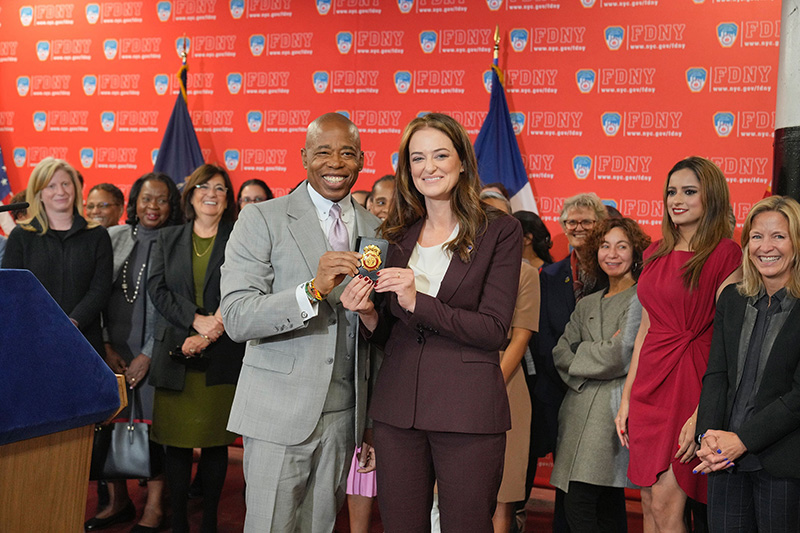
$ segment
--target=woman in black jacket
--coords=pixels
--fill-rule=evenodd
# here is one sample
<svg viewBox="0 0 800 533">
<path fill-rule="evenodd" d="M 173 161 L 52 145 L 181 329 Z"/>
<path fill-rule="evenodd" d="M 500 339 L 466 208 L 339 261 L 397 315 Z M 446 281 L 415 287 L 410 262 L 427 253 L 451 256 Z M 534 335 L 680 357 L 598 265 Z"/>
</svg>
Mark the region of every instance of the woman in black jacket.
<svg viewBox="0 0 800 533">
<path fill-rule="evenodd" d="M 227 469 L 227 447 L 237 436 L 225 430 L 244 353 L 244 345 L 232 341 L 225 332 L 219 309 L 220 295 L 220 268 L 224 261 L 224 251 L 237 211 L 231 182 L 225 168 L 207 164 L 197 168 L 187 180 L 183 190 L 182 203 L 187 224 L 160 229 L 151 262 L 147 289 L 159 314 L 156 322 L 154 347 L 149 382 L 156 387 L 151 439 L 167 447 L 165 471 L 172 507 L 172 527 L 174 532 L 188 532 L 187 497 L 190 481 L 193 448 L 202 448 L 201 460 L 203 499 L 202 532 L 216 531 L 217 509 Z"/>
<path fill-rule="evenodd" d="M 104 354 L 100 316 L 107 303 L 111 290 L 112 266 L 112 246 L 106 230 L 93 221 L 87 222 L 82 215 L 82 193 L 76 170 L 66 161 L 49 157 L 42 160 L 34 169 L 29 180 L 25 200 L 29 203 L 28 216 L 10 234 L 2 264 L 3 268 L 27 269 L 32 272 L 99 354 Z"/>
<path fill-rule="evenodd" d="M 711 532 L 753 531 L 800 532 L 800 380 L 800 306 L 796 303 L 800 294 L 800 204 L 791 198 L 774 196 L 757 203 L 749 213 L 742 230 L 743 280 L 736 287 L 729 286 L 720 295 L 716 308 L 713 339 L 699 404 L 696 433 L 701 447 L 697 454 L 702 461 L 694 473 L 708 474 L 708 521 Z"/>
</svg>

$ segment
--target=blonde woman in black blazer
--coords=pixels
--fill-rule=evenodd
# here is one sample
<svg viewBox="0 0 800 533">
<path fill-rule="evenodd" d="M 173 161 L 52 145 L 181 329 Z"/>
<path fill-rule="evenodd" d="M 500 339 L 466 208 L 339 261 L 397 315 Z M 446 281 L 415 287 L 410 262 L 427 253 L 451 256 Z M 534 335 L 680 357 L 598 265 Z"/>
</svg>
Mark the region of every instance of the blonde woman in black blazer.
<svg viewBox="0 0 800 533">
<path fill-rule="evenodd" d="M 791 198 L 774 196 L 761 201 L 753 207 L 744 224 L 742 235 L 744 277 L 742 282 L 723 291 L 717 304 L 712 345 L 700 400 L 697 423 L 697 439 L 701 446 L 697 454 L 702 461 L 695 471 L 698 475 L 709 475 L 708 492 L 709 527 L 712 532 L 759 531 L 781 532 L 800 531 L 800 327 L 800 306 L 796 303 L 800 294 L 800 204 Z"/>
</svg>

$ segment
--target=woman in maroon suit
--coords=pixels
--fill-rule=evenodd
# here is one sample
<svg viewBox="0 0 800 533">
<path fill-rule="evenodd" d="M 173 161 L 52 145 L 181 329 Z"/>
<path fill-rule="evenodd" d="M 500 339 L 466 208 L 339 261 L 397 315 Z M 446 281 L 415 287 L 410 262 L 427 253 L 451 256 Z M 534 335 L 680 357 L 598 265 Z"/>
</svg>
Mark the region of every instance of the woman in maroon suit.
<svg viewBox="0 0 800 533">
<path fill-rule="evenodd" d="M 489 532 L 502 474 L 506 432 L 510 427 L 508 402 L 497 352 L 503 348 L 514 309 L 521 257 L 521 230 L 518 221 L 481 203 L 476 159 L 466 130 L 449 116 L 433 113 L 415 119 L 405 128 L 399 152 L 395 202 L 380 230 L 390 244 L 386 267 L 378 273 L 376 304 L 369 300 L 374 285 L 364 277 L 350 283 L 340 299 L 347 308 L 359 312 L 365 337 L 384 348 L 385 356 L 372 396 L 370 415 L 374 421 L 376 455 L 380 458 L 379 488 L 381 517 L 387 533 L 429 531 L 434 482 L 437 482 L 442 531 Z"/>
</svg>

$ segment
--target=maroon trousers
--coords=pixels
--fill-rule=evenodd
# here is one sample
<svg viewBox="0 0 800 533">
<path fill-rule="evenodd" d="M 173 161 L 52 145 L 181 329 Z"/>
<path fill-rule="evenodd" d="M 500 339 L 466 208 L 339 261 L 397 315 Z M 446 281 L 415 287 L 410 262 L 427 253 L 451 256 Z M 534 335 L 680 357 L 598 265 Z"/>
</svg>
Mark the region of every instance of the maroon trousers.
<svg viewBox="0 0 800 533">
<path fill-rule="evenodd" d="M 374 426 L 374 443 L 380 472 L 377 477 L 380 512 L 383 525 L 387 533 L 425 533 L 430 532 L 434 482 L 438 482 L 438 494 L 441 529 L 443 533 L 489 533 L 493 531 L 491 520 L 495 510 L 497 493 L 502 479 L 506 434 L 477 434 L 438 432 L 399 428 L 375 421 Z"/>
</svg>

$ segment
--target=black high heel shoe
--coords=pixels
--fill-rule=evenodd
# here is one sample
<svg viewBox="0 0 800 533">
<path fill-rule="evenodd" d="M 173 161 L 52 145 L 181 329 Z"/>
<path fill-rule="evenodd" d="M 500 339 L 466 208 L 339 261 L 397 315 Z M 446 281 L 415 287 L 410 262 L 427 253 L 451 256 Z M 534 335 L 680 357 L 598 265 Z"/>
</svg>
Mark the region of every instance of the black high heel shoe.
<svg viewBox="0 0 800 533">
<path fill-rule="evenodd" d="M 100 518 L 94 517 L 85 522 L 84 527 L 85 531 L 96 531 L 107 528 L 113 525 L 131 521 L 136 517 L 136 509 L 131 500 L 128 500 L 128 502 L 124 508 L 111 516 L 104 518 Z"/>
</svg>

